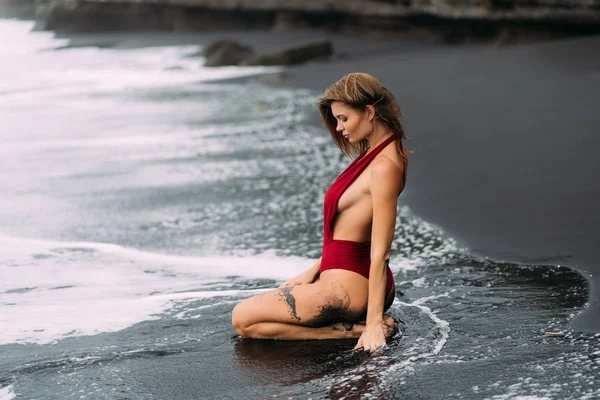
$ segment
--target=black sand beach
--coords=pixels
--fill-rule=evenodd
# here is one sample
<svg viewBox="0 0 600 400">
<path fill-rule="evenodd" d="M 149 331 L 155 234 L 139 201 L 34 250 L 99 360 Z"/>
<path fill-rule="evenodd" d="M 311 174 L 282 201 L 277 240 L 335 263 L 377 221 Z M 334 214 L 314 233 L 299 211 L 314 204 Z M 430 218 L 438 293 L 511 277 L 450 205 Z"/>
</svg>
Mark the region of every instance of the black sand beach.
<svg viewBox="0 0 600 400">
<path fill-rule="evenodd" d="M 298 31 L 283 33 L 255 32 L 229 32 L 172 36 L 175 42 L 208 44 L 217 39 L 230 38 L 250 45 L 259 51 L 270 51 L 325 38 L 333 41 L 338 56 L 333 61 L 290 68 L 281 76 L 262 78 L 262 82 L 321 91 L 346 73 L 361 71 L 377 76 L 396 96 L 405 112 L 404 124 L 409 138 L 407 145 L 413 152 L 409 168 L 409 183 L 402 198 L 416 214 L 441 227 L 476 255 L 502 262 L 571 267 L 580 272 L 591 284 L 589 309 L 572 322 L 576 330 L 600 332 L 600 194 L 600 163 L 595 156 L 600 144 L 600 117 L 597 98 L 600 91 L 600 37 L 596 36 L 506 47 L 487 45 L 444 46 L 440 44 L 336 35 L 319 31 Z M 101 42 L 121 47 L 155 45 L 151 36 L 142 35 L 111 41 L 110 35 L 102 35 Z M 100 40 L 98 35 L 79 35 L 72 40 L 73 46 L 85 45 Z"/>
<path fill-rule="evenodd" d="M 310 31 L 279 33 L 252 32 L 197 34 L 104 34 L 71 36 L 70 47 L 95 46 L 102 49 L 41 50 L 25 60 L 43 60 L 23 65 L 23 93 L 3 94 L 19 105 L 2 114 L 10 119 L 8 165 L 18 166 L 3 189 L 0 220 L 7 228 L 0 242 L 8 251 L 0 266 L 6 273 L 0 281 L 0 321 L 13 321 L 0 331 L 0 398 L 62 399 L 71 397 L 141 399 L 253 398 L 516 399 L 594 399 L 600 397 L 600 334 L 574 332 L 568 325 L 586 306 L 589 289 L 583 276 L 557 264 L 576 267 L 587 278 L 597 270 L 598 186 L 593 155 L 599 123 L 594 98 L 599 89 L 598 37 L 509 47 L 473 44 L 458 47 L 401 40 L 383 40 Z M 322 126 L 313 103 L 319 93 L 346 72 L 367 71 L 380 78 L 403 105 L 411 155 L 408 187 L 401 198 L 391 258 L 398 290 L 390 314 L 402 321 L 402 335 L 396 335 L 380 357 L 353 352 L 350 341 L 290 342 L 243 340 L 231 328 L 231 310 L 240 300 L 260 290 L 271 289 L 321 252 L 322 193 L 349 161 L 341 156 Z M 239 39 L 261 52 L 330 37 L 339 55 L 334 60 L 286 69 L 285 73 L 205 82 L 178 44 L 205 44 L 224 37 Z M 60 84 L 32 93 L 28 80 L 41 77 Z M 577 319 L 576 329 L 594 328 L 596 310 L 590 308 L 587 319 Z M 445 229 L 448 238 L 421 218 Z M 451 238 L 456 238 L 470 250 L 465 253 Z M 147 50 L 145 46 L 174 46 Z"/>
<path fill-rule="evenodd" d="M 600 82 L 600 36 L 507 48 L 458 48 L 441 52 L 369 56 L 356 62 L 307 67 L 293 71 L 288 83 L 301 86 L 322 87 L 347 72 L 362 70 L 379 77 L 398 98 L 405 111 L 405 126 L 409 136 L 408 147 L 415 151 L 411 160 L 408 185 L 404 199 L 418 215 L 444 228 L 449 234 L 463 242 L 474 253 L 497 260 L 531 264 L 568 266 L 577 269 L 592 283 L 589 311 L 574 321 L 575 329 L 600 331 L 600 247 L 600 164 L 595 153 L 600 146 L 600 115 L 597 111 Z"/>
<path fill-rule="evenodd" d="M 597 98 L 600 91 L 600 36 L 595 36 L 505 47 L 483 44 L 448 46 L 430 42 L 357 37 L 314 30 L 275 33 L 258 31 L 224 32 L 172 35 L 128 34 L 77 35 L 71 39 L 71 46 L 97 45 L 123 48 L 181 43 L 208 44 L 223 37 L 251 45 L 256 51 L 271 51 L 328 38 L 335 45 L 336 57 L 330 62 L 318 62 L 290 68 L 281 76 L 261 78 L 262 82 L 321 91 L 348 72 L 362 71 L 374 75 L 395 94 L 404 110 L 404 125 L 408 136 L 407 147 L 413 151 L 409 167 L 409 183 L 402 198 L 416 214 L 441 227 L 477 255 L 495 260 L 528 264 L 569 266 L 581 272 L 591 284 L 589 309 L 573 321 L 574 329 L 600 332 L 600 181 L 600 164 L 594 155 L 600 146 L 600 117 Z"/>
<path fill-rule="evenodd" d="M 376 40 L 353 43 L 347 59 L 327 64 L 303 66 L 292 69 L 281 84 L 320 90 L 349 72 L 362 71 L 378 77 L 396 96 L 404 110 L 408 147 L 414 151 L 409 165 L 409 183 L 402 197 L 416 214 L 441 227 L 477 255 L 498 261 L 528 264 L 569 266 L 581 272 L 591 283 L 589 310 L 574 321 L 574 329 L 600 332 L 600 165 L 596 153 L 600 146 L 600 117 L 597 98 L 600 90 L 600 36 L 503 48 L 479 46 L 461 47 L 416 46 L 399 44 L 387 47 Z M 347 43 L 337 45 L 344 53 Z"/>
<path fill-rule="evenodd" d="M 406 130 L 410 139 L 407 146 L 414 150 L 409 169 L 409 183 L 403 198 L 417 214 L 438 225 L 467 246 L 473 253 L 496 260 L 529 264 L 570 266 L 581 272 L 591 283 L 590 308 L 574 321 L 574 329 L 600 331 L 600 181 L 600 165 L 596 153 L 600 146 L 600 117 L 597 97 L 600 91 L 600 36 L 505 48 L 449 48 L 420 53 L 400 52 L 367 56 L 356 61 L 298 68 L 291 72 L 286 84 L 319 88 L 348 72 L 365 71 L 377 76 L 397 97 L 404 109 Z"/>
</svg>

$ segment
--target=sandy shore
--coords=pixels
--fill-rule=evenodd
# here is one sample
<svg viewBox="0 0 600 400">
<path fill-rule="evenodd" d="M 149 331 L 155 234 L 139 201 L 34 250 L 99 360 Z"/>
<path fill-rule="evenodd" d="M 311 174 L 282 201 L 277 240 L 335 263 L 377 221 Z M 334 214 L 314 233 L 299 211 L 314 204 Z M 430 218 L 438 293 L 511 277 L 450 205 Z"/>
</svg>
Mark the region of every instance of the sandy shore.
<svg viewBox="0 0 600 400">
<path fill-rule="evenodd" d="M 565 265 L 579 270 L 592 284 L 590 308 L 573 322 L 576 329 L 600 331 L 600 171 L 596 153 L 600 146 L 600 116 L 597 97 L 600 90 L 600 36 L 502 48 L 479 45 L 452 47 L 429 43 L 344 36 L 314 31 L 300 31 L 291 33 L 233 32 L 152 37 L 146 34 L 129 35 L 126 41 L 122 35 L 78 36 L 71 41 L 75 45 L 93 44 L 101 39 L 106 46 L 129 47 L 162 44 L 207 43 L 220 38 L 234 38 L 252 46 L 259 51 L 269 51 L 324 38 L 332 39 L 339 57 L 330 63 L 315 63 L 289 69 L 276 84 L 322 90 L 348 72 L 363 71 L 378 77 L 395 95 L 404 109 L 409 148 L 414 150 L 410 163 L 408 187 L 402 197 L 416 214 L 440 226 L 476 254 L 498 260 L 538 265 Z"/>
<path fill-rule="evenodd" d="M 597 97 L 600 90 L 600 36 L 507 48 L 433 48 L 421 52 L 405 51 L 366 55 L 352 60 L 323 65 L 312 65 L 293 69 L 284 84 L 317 89 L 324 88 L 347 72 L 362 71 L 375 75 L 395 94 L 404 110 L 406 130 L 410 139 L 406 145 L 415 151 L 410 160 L 408 185 L 402 199 L 420 216 L 442 227 L 476 254 L 502 261 L 544 265 L 565 265 L 579 270 L 592 284 L 590 306 L 585 314 L 573 321 L 575 329 L 600 331 L 600 163 L 597 158 L 600 141 L 600 116 Z"/>
<path fill-rule="evenodd" d="M 592 283 L 590 309 L 574 321 L 576 329 L 600 331 L 600 165 L 596 153 L 600 145 L 600 119 L 597 96 L 600 91 L 600 54 L 594 50 L 600 48 L 600 37 L 580 39 L 502 49 L 490 48 L 460 48 L 364 57 L 353 62 L 297 68 L 291 74 L 288 84 L 317 88 L 325 86 L 347 72 L 364 71 L 377 76 L 398 98 L 406 114 L 405 124 L 410 140 L 407 145 L 415 151 L 410 163 L 409 182 L 404 199 L 417 214 L 443 228 L 477 254 L 495 259 L 529 264 L 564 265 L 576 268 Z"/>
</svg>

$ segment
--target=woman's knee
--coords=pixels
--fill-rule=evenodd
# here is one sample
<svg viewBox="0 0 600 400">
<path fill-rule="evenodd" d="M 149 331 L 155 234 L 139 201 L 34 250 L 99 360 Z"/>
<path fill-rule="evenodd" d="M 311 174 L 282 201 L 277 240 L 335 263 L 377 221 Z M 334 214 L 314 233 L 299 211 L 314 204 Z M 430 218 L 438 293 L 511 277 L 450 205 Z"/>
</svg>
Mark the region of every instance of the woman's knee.
<svg viewBox="0 0 600 400">
<path fill-rule="evenodd" d="M 243 311 L 245 307 L 244 301 L 235 306 L 232 312 L 232 325 L 235 331 L 240 335 L 244 337 L 248 337 L 248 329 L 250 325 L 250 321 L 247 317 L 247 313 Z"/>
</svg>

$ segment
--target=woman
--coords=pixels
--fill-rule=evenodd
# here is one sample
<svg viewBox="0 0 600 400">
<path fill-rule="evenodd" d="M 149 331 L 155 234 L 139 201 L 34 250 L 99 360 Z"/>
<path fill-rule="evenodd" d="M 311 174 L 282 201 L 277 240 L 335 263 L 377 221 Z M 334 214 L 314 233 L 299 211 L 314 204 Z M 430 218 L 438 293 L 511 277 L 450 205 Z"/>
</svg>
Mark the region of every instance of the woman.
<svg viewBox="0 0 600 400">
<path fill-rule="evenodd" d="M 394 282 L 389 266 L 389 250 L 394 234 L 397 200 L 406 183 L 407 155 L 402 143 L 405 136 L 400 122 L 401 110 L 393 95 L 375 78 L 365 73 L 351 73 L 328 88 L 318 103 L 319 111 L 337 146 L 348 156 L 358 156 L 336 180 L 325 194 L 324 211 L 324 236 L 322 256 L 312 267 L 284 283 L 278 288 L 244 300 L 233 309 L 232 318 L 233 327 L 242 337 L 259 338 L 272 338 L 288 340 L 309 339 L 360 338 L 355 348 L 373 352 L 384 347 L 395 326 L 393 319 L 384 314 L 394 300 Z"/>
</svg>

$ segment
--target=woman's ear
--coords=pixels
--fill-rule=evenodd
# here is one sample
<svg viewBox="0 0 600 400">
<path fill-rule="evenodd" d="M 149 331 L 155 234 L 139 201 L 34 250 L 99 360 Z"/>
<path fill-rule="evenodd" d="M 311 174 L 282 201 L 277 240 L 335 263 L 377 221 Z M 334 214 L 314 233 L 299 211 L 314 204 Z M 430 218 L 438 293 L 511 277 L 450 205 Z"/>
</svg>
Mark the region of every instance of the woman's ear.
<svg viewBox="0 0 600 400">
<path fill-rule="evenodd" d="M 375 110 L 373 106 L 371 105 L 367 105 L 366 108 L 367 116 L 370 122 L 372 121 L 375 115 Z"/>
</svg>

